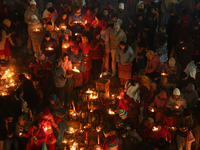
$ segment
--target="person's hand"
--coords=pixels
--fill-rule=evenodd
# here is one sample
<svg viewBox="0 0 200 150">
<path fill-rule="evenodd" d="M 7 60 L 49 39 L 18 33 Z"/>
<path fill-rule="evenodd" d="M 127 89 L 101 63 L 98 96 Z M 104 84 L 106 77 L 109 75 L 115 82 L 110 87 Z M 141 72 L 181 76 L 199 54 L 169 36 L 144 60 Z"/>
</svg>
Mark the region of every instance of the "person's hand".
<svg viewBox="0 0 200 150">
<path fill-rule="evenodd" d="M 38 142 L 38 140 L 34 140 L 34 143 L 37 144 Z"/>
<path fill-rule="evenodd" d="M 13 137 L 13 132 L 12 134 L 7 137 L 11 138 Z"/>
<path fill-rule="evenodd" d="M 74 27 L 75 25 L 75 23 L 72 23 L 71 26 Z"/>
<path fill-rule="evenodd" d="M 60 130 L 59 127 L 58 129 L 57 127 L 56 129 L 59 134 Z"/>
<path fill-rule="evenodd" d="M 10 42 L 12 46 L 15 46 L 15 43 L 14 42 Z"/>
</svg>

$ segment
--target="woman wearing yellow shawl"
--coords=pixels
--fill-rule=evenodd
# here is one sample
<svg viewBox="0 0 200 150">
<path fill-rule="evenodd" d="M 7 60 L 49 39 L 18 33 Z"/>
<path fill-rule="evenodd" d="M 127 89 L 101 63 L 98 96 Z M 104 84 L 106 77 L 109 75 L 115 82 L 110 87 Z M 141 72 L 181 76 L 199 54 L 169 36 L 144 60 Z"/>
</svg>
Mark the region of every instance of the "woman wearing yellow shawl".
<svg viewBox="0 0 200 150">
<path fill-rule="evenodd" d="M 159 58 L 158 54 L 153 52 L 154 51 L 150 50 L 146 53 L 147 60 L 147 64 L 145 68 L 145 72 L 146 76 L 147 76 L 152 79 L 153 79 L 159 76 L 160 75 L 160 71 L 162 67 L 162 65 Z"/>
</svg>

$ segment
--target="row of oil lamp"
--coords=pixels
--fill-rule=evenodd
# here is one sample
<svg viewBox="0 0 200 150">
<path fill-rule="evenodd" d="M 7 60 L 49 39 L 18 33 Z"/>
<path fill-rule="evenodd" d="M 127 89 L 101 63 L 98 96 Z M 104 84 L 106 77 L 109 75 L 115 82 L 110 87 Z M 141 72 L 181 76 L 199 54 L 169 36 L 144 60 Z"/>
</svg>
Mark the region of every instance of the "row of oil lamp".
<svg viewBox="0 0 200 150">
<path fill-rule="evenodd" d="M 67 28 L 67 26 L 62 24 L 61 23 L 60 27 L 55 27 L 55 31 L 66 30 Z M 79 21 L 73 21 L 73 24 L 78 25 L 83 24 L 83 25 L 87 24 L 87 19 L 85 22 Z M 37 28 L 32 31 L 35 33 L 39 33 L 43 32 L 39 29 Z"/>
<path fill-rule="evenodd" d="M 9 91 L 13 91 L 17 88 L 18 84 L 19 83 L 15 81 L 17 80 L 14 72 L 12 69 L 8 69 L 4 72 L 3 73 L 0 79 L 1 80 L 0 84 L 3 86 L 0 86 L 0 96 L 5 96 L 10 95 Z M 29 79 L 31 78 L 27 75 L 29 74 L 24 73 L 25 77 L 28 79 Z"/>
</svg>

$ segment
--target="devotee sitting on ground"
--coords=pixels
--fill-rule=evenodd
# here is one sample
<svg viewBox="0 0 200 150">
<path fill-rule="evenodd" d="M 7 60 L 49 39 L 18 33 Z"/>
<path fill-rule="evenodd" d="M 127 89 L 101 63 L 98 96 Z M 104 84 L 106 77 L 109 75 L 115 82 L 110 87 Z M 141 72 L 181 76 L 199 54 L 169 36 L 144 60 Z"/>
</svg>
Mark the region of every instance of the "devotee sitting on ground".
<svg viewBox="0 0 200 150">
<path fill-rule="evenodd" d="M 178 88 L 175 88 L 173 92 L 173 95 L 170 96 L 168 101 L 166 107 L 171 109 L 171 110 L 175 111 L 176 114 L 179 115 L 182 113 L 185 108 L 187 108 L 187 104 L 183 96 L 183 95 Z"/>
<path fill-rule="evenodd" d="M 161 72 L 161 76 L 163 72 L 164 73 L 165 73 L 169 83 L 174 83 L 176 82 L 179 75 L 182 70 L 182 69 L 179 63 L 172 57 L 168 60 L 170 61 L 165 62 L 162 67 Z"/>
<path fill-rule="evenodd" d="M 147 60 L 148 58 L 147 63 L 145 68 L 145 72 L 146 76 L 147 76 L 151 79 L 157 78 L 160 74 L 161 69 L 162 67 L 162 63 L 160 62 L 158 54 L 153 52 L 154 51 L 149 50 L 146 54 Z"/>
<path fill-rule="evenodd" d="M 187 108 L 191 110 L 192 111 L 194 110 L 195 106 L 198 102 L 198 93 L 195 89 L 194 85 L 191 83 L 190 83 L 187 85 L 188 86 L 181 89 L 181 93 L 183 93 L 184 99 L 185 99 L 187 104 Z"/>
</svg>

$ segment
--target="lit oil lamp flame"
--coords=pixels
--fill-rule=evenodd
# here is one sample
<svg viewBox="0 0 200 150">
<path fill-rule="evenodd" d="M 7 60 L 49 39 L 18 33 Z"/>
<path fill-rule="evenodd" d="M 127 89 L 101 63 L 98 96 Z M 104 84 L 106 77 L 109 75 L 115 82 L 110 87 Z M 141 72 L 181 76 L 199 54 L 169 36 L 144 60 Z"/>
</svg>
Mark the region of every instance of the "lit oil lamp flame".
<svg viewBox="0 0 200 150">
<path fill-rule="evenodd" d="M 167 74 L 165 73 L 161 73 L 162 76 L 167 76 Z"/>
<path fill-rule="evenodd" d="M 88 88 L 89 89 L 85 92 L 88 94 L 92 94 L 94 92 Z"/>
<path fill-rule="evenodd" d="M 174 107 L 177 109 L 179 109 L 179 106 L 177 105 Z"/>
<path fill-rule="evenodd" d="M 20 132 L 19 135 L 20 136 L 23 134 Z"/>
<path fill-rule="evenodd" d="M 149 111 L 154 112 L 155 112 L 155 109 L 153 108 Z"/>
<path fill-rule="evenodd" d="M 76 65 L 73 70 L 72 68 L 72 71 L 79 73 L 81 72 L 76 68 Z"/>
<path fill-rule="evenodd" d="M 158 131 L 158 128 L 154 126 L 152 129 L 153 132 Z"/>
<path fill-rule="evenodd" d="M 100 78 L 102 78 L 102 74 L 100 74 Z"/>
<path fill-rule="evenodd" d="M 49 47 L 46 49 L 50 51 L 55 49 L 52 49 L 54 48 Z"/>
<path fill-rule="evenodd" d="M 57 31 L 59 31 L 61 29 L 57 27 L 57 28 L 54 29 Z"/>
<path fill-rule="evenodd" d="M 114 115 L 116 113 L 110 109 L 109 109 L 108 113 L 111 115 Z"/>
<path fill-rule="evenodd" d="M 63 143 L 66 144 L 67 142 L 67 140 L 64 140 Z"/>
<path fill-rule="evenodd" d="M 61 26 L 62 31 L 63 30 L 66 30 L 66 26 Z"/>
</svg>

